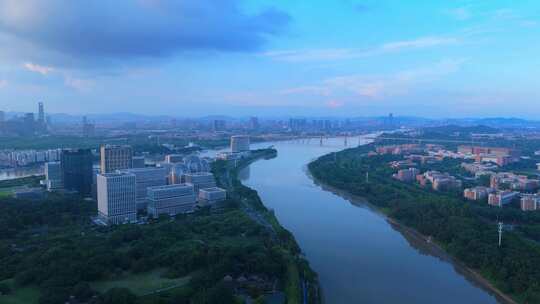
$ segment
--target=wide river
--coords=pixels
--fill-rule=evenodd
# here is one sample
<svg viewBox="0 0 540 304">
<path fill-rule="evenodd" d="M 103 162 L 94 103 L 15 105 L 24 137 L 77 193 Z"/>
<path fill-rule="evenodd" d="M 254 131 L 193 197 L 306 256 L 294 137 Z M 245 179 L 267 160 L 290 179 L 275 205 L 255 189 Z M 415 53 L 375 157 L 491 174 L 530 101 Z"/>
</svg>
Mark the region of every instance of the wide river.
<svg viewBox="0 0 540 304">
<path fill-rule="evenodd" d="M 461 268 L 455 265 L 431 246 L 389 223 L 386 217 L 367 205 L 351 202 L 316 185 L 306 172 L 306 164 L 319 156 L 345 148 L 343 139 L 327 139 L 321 147 L 319 140 L 274 143 L 279 155 L 272 160 L 261 160 L 254 163 L 241 175 L 244 184 L 258 191 L 265 205 L 274 211 L 281 224 L 293 233 L 314 270 L 319 274 L 325 300 L 327 304 L 354 303 L 412 303 L 416 304 L 449 303 L 498 303 L 497 299 L 465 275 Z M 367 142 L 358 138 L 348 139 L 349 146 Z M 255 147 L 267 147 L 268 143 L 255 145 Z"/>
</svg>

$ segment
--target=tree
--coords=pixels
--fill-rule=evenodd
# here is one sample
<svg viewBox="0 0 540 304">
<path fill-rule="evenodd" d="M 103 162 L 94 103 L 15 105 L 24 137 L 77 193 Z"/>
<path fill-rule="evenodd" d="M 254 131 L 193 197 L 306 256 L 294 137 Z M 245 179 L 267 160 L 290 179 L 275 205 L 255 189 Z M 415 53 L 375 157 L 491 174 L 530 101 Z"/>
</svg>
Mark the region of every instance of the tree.
<svg viewBox="0 0 540 304">
<path fill-rule="evenodd" d="M 101 296 L 102 304 L 135 304 L 137 299 L 136 297 L 129 289 L 125 288 L 112 288 L 105 293 Z"/>
</svg>

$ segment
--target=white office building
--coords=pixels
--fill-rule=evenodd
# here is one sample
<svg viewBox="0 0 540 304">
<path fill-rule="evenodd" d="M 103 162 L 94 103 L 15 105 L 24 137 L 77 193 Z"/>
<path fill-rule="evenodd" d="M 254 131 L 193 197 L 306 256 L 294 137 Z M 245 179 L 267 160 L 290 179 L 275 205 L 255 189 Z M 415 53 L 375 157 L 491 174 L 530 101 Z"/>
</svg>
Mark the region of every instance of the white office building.
<svg viewBox="0 0 540 304">
<path fill-rule="evenodd" d="M 99 174 L 97 178 L 98 215 L 106 224 L 119 224 L 136 222 L 137 218 L 137 214 L 136 197 L 137 193 L 136 188 L 136 178 L 135 174 L 129 173 L 108 173 L 104 174 Z"/>
<path fill-rule="evenodd" d="M 217 187 L 216 186 L 216 184 L 215 179 L 212 173 L 206 172 L 200 172 L 196 173 L 188 173 L 184 175 L 185 183 L 193 185 L 195 193 L 198 193 L 200 189 Z"/>
<path fill-rule="evenodd" d="M 168 185 L 148 188 L 147 197 L 147 210 L 149 215 L 156 218 L 163 214 L 167 214 L 171 216 L 182 213 L 191 212 L 194 208 L 196 204 L 196 196 L 192 185 L 180 184 L 175 185 Z"/>
<path fill-rule="evenodd" d="M 231 137 L 230 146 L 231 144 L 231 152 L 234 153 L 238 153 L 249 152 L 250 150 L 250 137 L 246 135 L 237 135 Z"/>
<path fill-rule="evenodd" d="M 162 186 L 167 184 L 167 179 L 168 171 L 164 168 L 152 167 L 147 168 L 136 168 L 119 171 L 136 175 L 137 205 L 137 210 L 145 210 L 147 201 L 147 190 L 149 187 Z"/>
<path fill-rule="evenodd" d="M 60 162 L 47 162 L 49 163 L 45 163 L 45 174 L 46 178 L 45 182 L 47 189 L 47 191 L 55 191 L 63 189 L 62 174 L 61 166 Z"/>
</svg>

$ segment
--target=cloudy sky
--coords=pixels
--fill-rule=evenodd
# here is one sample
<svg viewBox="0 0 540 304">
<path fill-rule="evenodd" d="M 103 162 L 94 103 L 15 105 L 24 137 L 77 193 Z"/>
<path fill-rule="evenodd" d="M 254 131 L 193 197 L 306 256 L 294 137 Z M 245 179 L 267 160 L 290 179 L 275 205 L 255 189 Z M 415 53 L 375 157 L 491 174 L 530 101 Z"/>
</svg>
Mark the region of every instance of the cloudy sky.
<svg viewBox="0 0 540 304">
<path fill-rule="evenodd" d="M 0 0 L 0 109 L 8 111 L 35 111 L 37 101 L 44 101 L 49 112 L 78 114 L 88 113 L 126 112 L 183 116 L 199 116 L 211 114 L 271 116 L 276 115 L 302 115 L 369 116 L 390 113 L 434 117 L 509 116 L 540 119 L 540 2 L 536 0 L 480 0 L 476 1 L 416 0 L 149 0 L 82 1 L 61 0 Z"/>
</svg>

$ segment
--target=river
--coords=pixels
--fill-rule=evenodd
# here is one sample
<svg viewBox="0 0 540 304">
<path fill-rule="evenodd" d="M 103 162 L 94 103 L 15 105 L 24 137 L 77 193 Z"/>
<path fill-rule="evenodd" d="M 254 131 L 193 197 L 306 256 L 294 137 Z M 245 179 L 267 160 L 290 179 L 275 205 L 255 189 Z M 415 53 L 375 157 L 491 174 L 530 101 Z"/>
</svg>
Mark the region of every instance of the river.
<svg viewBox="0 0 540 304">
<path fill-rule="evenodd" d="M 306 165 L 316 157 L 345 148 L 343 139 L 326 139 L 321 147 L 319 140 L 274 143 L 279 155 L 274 159 L 255 162 L 240 176 L 246 185 L 258 191 L 265 205 L 274 211 L 281 224 L 293 233 L 314 270 L 319 274 L 325 300 L 329 304 L 354 303 L 413 303 L 417 304 L 446 303 L 450 304 L 461 303 L 499 303 L 496 297 L 481 287 L 458 266 L 453 264 L 447 257 L 435 248 L 389 222 L 386 217 L 366 204 L 351 202 L 315 184 L 306 171 Z M 348 138 L 349 145 L 366 144 L 367 140 Z M 258 147 L 267 147 L 269 143 L 252 145 Z"/>
<path fill-rule="evenodd" d="M 0 181 L 13 179 L 31 176 L 38 175 L 43 175 L 44 173 L 44 167 L 45 166 L 41 165 L 40 166 L 22 167 L 16 168 L 0 169 Z"/>
</svg>

